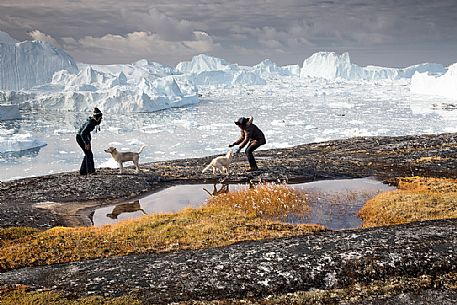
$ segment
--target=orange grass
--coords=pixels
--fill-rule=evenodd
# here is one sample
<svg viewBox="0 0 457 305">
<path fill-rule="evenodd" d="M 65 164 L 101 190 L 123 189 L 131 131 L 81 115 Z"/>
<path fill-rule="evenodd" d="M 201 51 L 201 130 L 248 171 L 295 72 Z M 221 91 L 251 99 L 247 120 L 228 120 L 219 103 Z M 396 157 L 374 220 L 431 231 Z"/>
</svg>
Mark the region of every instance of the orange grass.
<svg viewBox="0 0 457 305">
<path fill-rule="evenodd" d="M 457 180 L 436 178 L 409 177 L 397 179 L 399 190 L 390 191 L 382 193 L 367 201 L 358 214 L 363 220 L 363 227 L 368 227 L 399 224 L 417 221 L 438 219 L 453 218 L 457 218 Z"/>
<path fill-rule="evenodd" d="M 0 271 L 29 266 L 45 265 L 105 257 L 125 255 L 134 253 L 163 252 L 187 249 L 196 249 L 210 247 L 225 246 L 241 241 L 301 235 L 324 230 L 324 226 L 316 225 L 293 225 L 262 219 L 260 211 L 256 206 L 265 206 L 265 211 L 267 203 L 281 205 L 275 210 L 284 211 L 286 205 L 296 209 L 295 202 L 285 202 L 291 195 L 283 196 L 283 186 L 277 186 L 282 191 L 277 191 L 276 187 L 271 187 L 260 192 L 255 189 L 237 196 L 244 197 L 247 193 L 253 209 L 242 208 L 236 204 L 230 204 L 232 199 L 228 196 L 218 204 L 214 202 L 198 209 L 187 209 L 175 214 L 149 215 L 139 218 L 101 227 L 86 227 L 72 228 L 56 227 L 43 232 L 28 236 L 6 243 L 0 249 Z M 265 199 L 270 197 L 275 198 L 278 196 L 283 199 Z"/>
<path fill-rule="evenodd" d="M 1 246 L 7 242 L 10 241 L 34 234 L 39 232 L 41 231 L 35 228 L 25 227 L 10 227 L 8 228 L 0 228 L 0 246 Z"/>
<path fill-rule="evenodd" d="M 225 193 L 215 197 L 210 198 L 207 203 L 208 206 L 216 206 L 236 209 L 252 215 L 271 219 L 284 220 L 288 215 L 303 216 L 310 212 L 310 208 L 305 193 L 293 189 L 284 184 L 265 183 L 267 184 L 260 184 L 251 189 L 242 190 L 231 193 Z"/>
<path fill-rule="evenodd" d="M 52 291 L 29 291 L 26 286 L 17 288 L 0 290 L 0 304 L 11 305 L 141 305 L 142 302 L 128 295 L 118 297 L 114 298 L 97 296 L 93 296 L 76 299 L 68 299 L 56 292 Z"/>
</svg>

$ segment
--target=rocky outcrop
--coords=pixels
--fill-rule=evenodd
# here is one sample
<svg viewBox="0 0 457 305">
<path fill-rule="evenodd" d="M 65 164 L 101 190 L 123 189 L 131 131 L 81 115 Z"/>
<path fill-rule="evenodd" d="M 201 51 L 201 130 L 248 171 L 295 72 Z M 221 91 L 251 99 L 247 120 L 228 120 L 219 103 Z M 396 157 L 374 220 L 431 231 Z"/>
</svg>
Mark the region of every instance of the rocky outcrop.
<svg viewBox="0 0 457 305">
<path fill-rule="evenodd" d="M 354 284 L 364 285 L 376 281 L 385 282 L 392 278 L 418 279 L 424 277 L 436 278 L 440 275 L 457 271 L 457 219 L 421 222 L 398 226 L 382 227 L 370 229 L 319 233 L 300 237 L 241 243 L 227 247 L 161 254 L 147 254 L 103 259 L 45 267 L 21 269 L 0 274 L 0 285 L 16 284 L 20 283 L 37 288 L 50 288 L 59 290 L 68 296 L 102 295 L 115 296 L 132 293 L 147 304 L 158 304 L 194 300 L 238 299 L 242 298 L 261 299 L 267 296 L 319 289 L 328 290 L 347 287 Z M 438 281 L 429 285 L 434 289 L 442 289 L 442 295 L 456 293 L 451 289 L 440 287 Z M 424 298 L 428 297 L 429 293 L 424 293 Z M 407 293 L 409 288 L 404 287 Z"/>
<path fill-rule="evenodd" d="M 397 226 L 341 231 L 329 231 L 307 236 L 241 243 L 227 247 L 159 254 L 144 254 L 9 271 L 0 274 L 0 287 L 9 287 L 22 283 L 34 289 L 55 289 L 67 296 L 75 297 L 97 294 L 110 297 L 131 294 L 149 304 L 163 304 L 171 302 L 206 302 L 212 300 L 225 300 L 228 304 L 244 298 L 247 304 L 278 300 L 276 304 L 289 303 L 295 294 L 328 291 L 331 297 L 314 304 L 453 304 L 457 295 L 457 219 L 421 222 Z M 456 178 L 457 174 L 457 134 L 415 136 L 358 138 L 303 145 L 291 148 L 256 152 L 261 171 L 249 173 L 244 170 L 247 163 L 244 155 L 238 156 L 231 166 L 231 175 L 225 180 L 235 182 L 258 180 L 300 182 L 326 179 L 374 176 L 382 180 L 414 175 Z M 200 173 L 202 169 L 213 157 L 158 162 L 146 165 L 142 174 L 118 174 L 117 170 L 101 169 L 94 176 L 82 177 L 75 173 L 65 173 L 41 177 L 35 177 L 0 183 L 0 227 L 19 225 L 43 227 L 72 224 L 59 210 L 75 211 L 75 216 L 83 210 L 89 212 L 97 207 L 142 195 L 175 184 L 217 181 L 220 177 Z M 361 286 L 379 284 L 382 292 L 362 291 L 356 300 L 345 298 L 331 292 L 345 290 L 359 291 Z M 394 290 L 393 294 L 386 294 L 386 289 Z M 295 303 L 309 303 L 302 300 Z M 43 206 L 54 207 L 47 210 Z"/>
</svg>

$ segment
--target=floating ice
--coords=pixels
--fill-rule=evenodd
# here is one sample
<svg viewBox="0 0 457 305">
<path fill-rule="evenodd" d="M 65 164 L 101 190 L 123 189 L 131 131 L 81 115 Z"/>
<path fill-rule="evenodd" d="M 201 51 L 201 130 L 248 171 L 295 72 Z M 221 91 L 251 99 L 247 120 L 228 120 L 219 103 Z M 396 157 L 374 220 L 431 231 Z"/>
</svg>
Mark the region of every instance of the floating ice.
<svg viewBox="0 0 457 305">
<path fill-rule="evenodd" d="M 185 74 L 181 79 L 186 79 L 198 86 L 224 86 L 245 85 L 249 86 L 254 85 L 266 85 L 266 81 L 261 77 L 259 72 L 249 67 L 240 67 L 235 64 L 231 64 L 224 60 L 206 55 L 203 54 L 194 56 L 190 62 L 182 62 L 177 65 L 176 69 Z"/>
<path fill-rule="evenodd" d="M 260 63 L 259 64 L 254 66 L 253 68 L 257 71 L 259 75 L 264 76 L 272 75 L 291 76 L 299 76 L 300 74 L 300 69 L 299 65 L 292 65 L 281 67 L 277 66 L 274 62 L 269 59 L 265 59 Z"/>
<path fill-rule="evenodd" d="M 411 80 L 410 90 L 414 93 L 439 96 L 453 99 L 457 99 L 457 63 L 448 67 L 447 72 L 443 75 L 439 76 L 431 75 L 427 72 L 414 74 Z"/>
<path fill-rule="evenodd" d="M 190 62 L 179 62 L 175 69 L 182 73 L 196 74 L 207 71 L 214 71 L 235 70 L 239 70 L 238 66 L 231 64 L 225 60 L 203 54 L 199 54 L 201 55 L 194 56 Z"/>
<path fill-rule="evenodd" d="M 53 77 L 51 90 L 40 91 L 40 86 L 34 89 L 40 93 L 34 99 L 28 102 L 34 107 L 71 111 L 89 111 L 96 106 L 106 113 L 139 112 L 151 112 L 174 107 L 181 107 L 186 105 L 198 103 L 197 89 L 191 84 L 180 79 L 180 86 L 173 76 L 141 78 L 137 84 L 134 78 L 129 80 L 122 71 L 117 74 L 110 74 L 106 69 L 106 73 L 86 65 L 78 74 L 73 74 L 66 71 L 59 71 Z"/>
<path fill-rule="evenodd" d="M 441 74 L 445 72 L 445 68 L 441 64 L 426 63 L 412 66 L 402 69 L 390 68 L 373 66 L 361 67 L 351 63 L 349 55 L 347 52 L 340 55 L 333 52 L 319 52 L 314 54 L 303 62 L 303 65 L 300 74 L 301 77 L 318 77 L 331 80 L 341 79 L 348 80 L 366 80 L 370 81 L 375 80 L 393 80 L 403 78 L 410 78 L 416 71 L 421 72 L 428 72 L 437 75 Z"/>
<path fill-rule="evenodd" d="M 46 143 L 38 139 L 33 138 L 31 134 L 26 133 L 24 134 L 14 134 L 0 135 L 0 153 L 17 152 L 23 151 L 27 150 L 38 149 L 47 145 Z"/>
</svg>

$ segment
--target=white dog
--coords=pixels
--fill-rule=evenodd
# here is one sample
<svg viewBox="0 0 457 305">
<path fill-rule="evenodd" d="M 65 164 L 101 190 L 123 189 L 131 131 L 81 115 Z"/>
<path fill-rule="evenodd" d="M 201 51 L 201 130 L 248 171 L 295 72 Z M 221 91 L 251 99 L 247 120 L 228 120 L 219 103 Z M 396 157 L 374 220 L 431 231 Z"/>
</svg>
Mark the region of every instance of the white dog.
<svg viewBox="0 0 457 305">
<path fill-rule="evenodd" d="M 213 174 L 216 174 L 216 170 L 222 173 L 229 174 L 229 166 L 231 162 L 232 158 L 234 154 L 233 150 L 230 149 L 226 154 L 225 156 L 220 156 L 213 159 L 208 166 L 207 166 L 202 170 L 202 174 L 211 168 L 212 168 Z"/>
<path fill-rule="evenodd" d="M 139 165 L 139 156 L 142 152 L 145 146 L 146 145 L 142 145 L 139 151 L 140 152 L 118 152 L 116 148 L 112 147 L 107 148 L 109 149 L 104 150 L 106 153 L 110 153 L 113 158 L 118 164 L 120 169 L 120 173 L 123 173 L 123 162 L 132 161 L 134 164 L 136 168 L 136 172 L 137 174 L 140 170 Z"/>
</svg>

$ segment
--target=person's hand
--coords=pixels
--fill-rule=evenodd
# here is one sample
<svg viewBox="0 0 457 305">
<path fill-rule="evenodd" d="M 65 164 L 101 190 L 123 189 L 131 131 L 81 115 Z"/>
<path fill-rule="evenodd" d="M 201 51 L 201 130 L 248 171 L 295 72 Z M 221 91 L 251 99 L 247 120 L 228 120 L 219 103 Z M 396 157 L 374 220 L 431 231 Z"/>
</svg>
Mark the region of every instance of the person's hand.
<svg viewBox="0 0 457 305">
<path fill-rule="evenodd" d="M 86 144 L 85 147 L 86 150 L 90 150 L 91 148 L 91 144 Z"/>
<path fill-rule="evenodd" d="M 229 144 L 228 147 L 230 147 L 230 148 L 234 146 L 234 144 Z"/>
<path fill-rule="evenodd" d="M 242 149 L 239 148 L 235 150 L 236 155 L 237 154 L 241 152 L 239 151 Z"/>
</svg>

